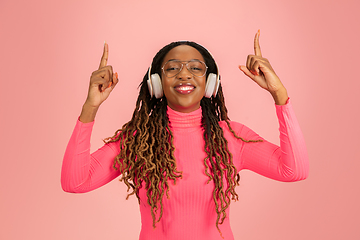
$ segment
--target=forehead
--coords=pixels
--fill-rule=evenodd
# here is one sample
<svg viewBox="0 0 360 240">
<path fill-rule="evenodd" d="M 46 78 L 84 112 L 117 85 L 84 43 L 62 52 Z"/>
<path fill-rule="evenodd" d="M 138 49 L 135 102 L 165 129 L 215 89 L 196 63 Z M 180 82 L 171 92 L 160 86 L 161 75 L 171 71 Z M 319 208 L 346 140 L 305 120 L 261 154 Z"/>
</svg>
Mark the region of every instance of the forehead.
<svg viewBox="0 0 360 240">
<path fill-rule="evenodd" d="M 188 61 L 193 59 L 197 59 L 203 61 L 204 61 L 203 57 L 200 52 L 196 49 L 188 45 L 180 45 L 170 50 L 166 55 L 163 62 L 166 62 L 170 60 L 170 59 L 174 59 L 184 61 Z"/>
</svg>

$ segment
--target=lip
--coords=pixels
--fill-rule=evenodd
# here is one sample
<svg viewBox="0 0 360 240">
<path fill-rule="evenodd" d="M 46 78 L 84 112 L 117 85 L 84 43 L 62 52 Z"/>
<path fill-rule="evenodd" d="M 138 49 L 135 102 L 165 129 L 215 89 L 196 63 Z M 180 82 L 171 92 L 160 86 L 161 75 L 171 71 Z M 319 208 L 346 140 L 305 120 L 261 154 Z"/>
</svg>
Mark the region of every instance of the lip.
<svg viewBox="0 0 360 240">
<path fill-rule="evenodd" d="M 181 83 L 179 84 L 174 87 L 175 91 L 181 94 L 189 94 L 194 91 L 196 87 L 190 83 Z"/>
</svg>

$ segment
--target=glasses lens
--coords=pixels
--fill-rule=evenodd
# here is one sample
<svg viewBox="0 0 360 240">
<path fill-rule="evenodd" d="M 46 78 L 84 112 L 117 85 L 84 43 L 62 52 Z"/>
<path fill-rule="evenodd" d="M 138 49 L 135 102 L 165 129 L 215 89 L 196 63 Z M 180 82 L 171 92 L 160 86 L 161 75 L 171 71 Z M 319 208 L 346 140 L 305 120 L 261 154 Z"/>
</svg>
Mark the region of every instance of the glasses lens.
<svg viewBox="0 0 360 240">
<path fill-rule="evenodd" d="M 164 66 L 163 68 L 164 72 L 167 77 L 173 77 L 179 73 L 181 71 L 182 67 L 182 63 L 178 61 L 168 61 Z"/>
<path fill-rule="evenodd" d="M 193 60 L 189 62 L 188 61 L 187 67 L 190 72 L 194 75 L 200 77 L 204 76 L 206 72 L 206 65 L 202 62 L 197 60 Z"/>
<path fill-rule="evenodd" d="M 186 64 L 186 68 L 195 76 L 201 77 L 205 75 L 207 69 L 206 64 L 198 60 L 192 60 L 187 63 Z M 179 61 L 175 60 L 170 60 L 164 65 L 163 70 L 166 76 L 169 77 L 173 77 L 175 76 L 181 71 L 183 67 L 183 63 Z"/>
</svg>

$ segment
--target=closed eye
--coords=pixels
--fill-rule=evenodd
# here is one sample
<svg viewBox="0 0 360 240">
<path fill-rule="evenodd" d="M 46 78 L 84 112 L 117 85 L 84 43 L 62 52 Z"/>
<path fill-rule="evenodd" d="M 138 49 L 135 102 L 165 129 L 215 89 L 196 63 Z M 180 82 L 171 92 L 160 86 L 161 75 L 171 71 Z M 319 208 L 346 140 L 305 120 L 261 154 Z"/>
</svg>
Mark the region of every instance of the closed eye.
<svg viewBox="0 0 360 240">
<path fill-rule="evenodd" d="M 178 70 L 181 68 L 175 67 L 168 67 L 170 68 L 166 68 L 165 71 L 171 71 Z"/>
</svg>

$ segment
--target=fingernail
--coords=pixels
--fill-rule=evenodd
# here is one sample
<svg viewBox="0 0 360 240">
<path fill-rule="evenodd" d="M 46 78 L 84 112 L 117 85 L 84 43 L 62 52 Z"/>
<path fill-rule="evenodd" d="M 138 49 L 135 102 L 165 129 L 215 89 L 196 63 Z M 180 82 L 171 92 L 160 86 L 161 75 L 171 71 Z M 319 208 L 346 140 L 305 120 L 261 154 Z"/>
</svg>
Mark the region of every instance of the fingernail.
<svg viewBox="0 0 360 240">
<path fill-rule="evenodd" d="M 110 82 L 108 87 L 111 87 L 112 83 L 113 82 Z"/>
<path fill-rule="evenodd" d="M 106 39 L 104 42 L 104 46 L 106 43 Z"/>
<path fill-rule="evenodd" d="M 115 73 L 117 80 L 118 78 L 118 73 L 117 72 Z"/>
</svg>

